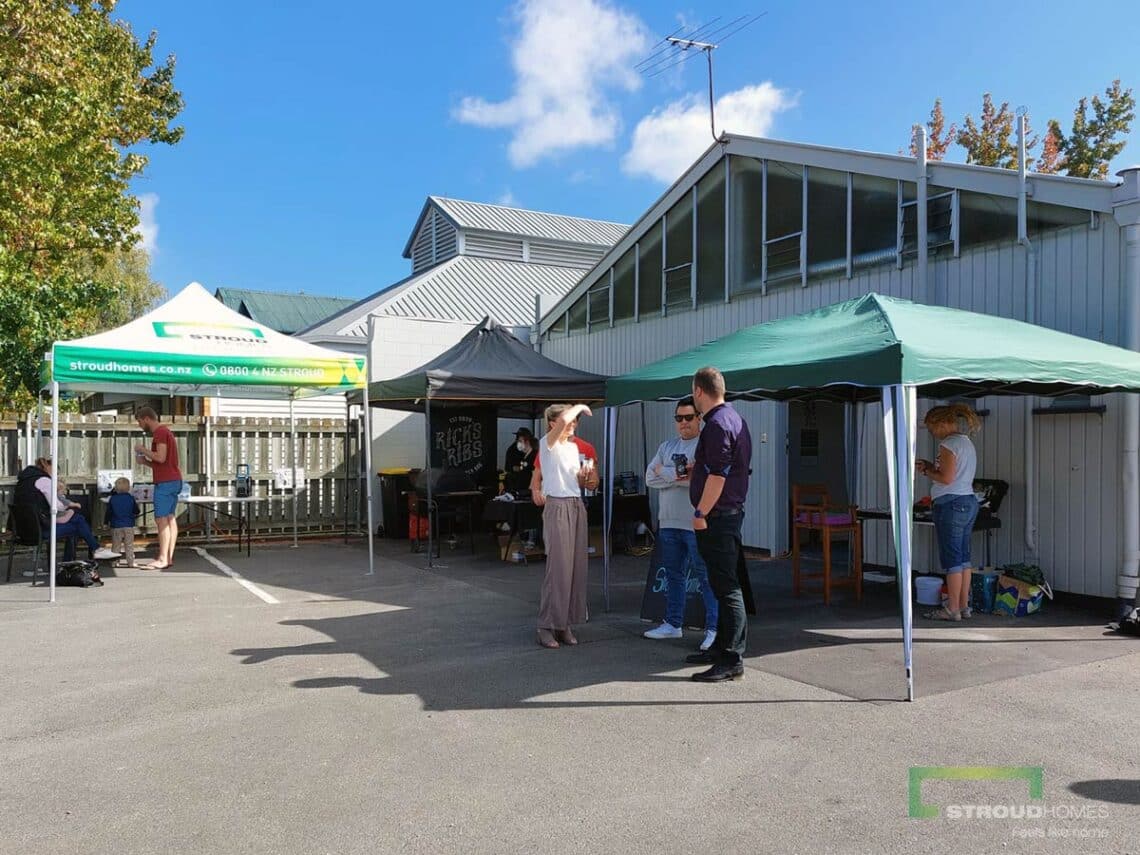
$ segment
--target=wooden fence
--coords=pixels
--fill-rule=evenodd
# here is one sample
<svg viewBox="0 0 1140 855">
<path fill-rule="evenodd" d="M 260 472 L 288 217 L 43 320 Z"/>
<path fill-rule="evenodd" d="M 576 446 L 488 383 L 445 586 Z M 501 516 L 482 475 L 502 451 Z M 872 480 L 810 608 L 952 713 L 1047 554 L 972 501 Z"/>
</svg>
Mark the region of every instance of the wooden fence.
<svg viewBox="0 0 1140 855">
<path fill-rule="evenodd" d="M 237 464 L 249 464 L 255 495 L 265 498 L 248 506 L 252 532 L 260 536 L 292 533 L 292 490 L 275 485 L 276 470 L 292 470 L 289 420 L 274 418 L 218 418 L 192 416 L 163 418 L 175 435 L 182 471 L 194 495 L 234 496 Z M 305 533 L 344 531 L 346 526 L 355 533 L 364 529 L 363 482 L 360 423 L 341 420 L 308 418 L 296 420 L 296 463 L 300 484 L 296 495 L 298 532 Z M 150 468 L 134 462 L 134 445 L 149 442 L 131 416 L 61 415 L 57 471 L 72 493 L 87 493 L 92 507 L 102 509 L 96 495 L 96 472 L 105 469 L 131 469 L 134 483 L 150 482 Z M 0 517 L 5 515 L 19 471 L 37 456 L 47 456 L 50 448 L 50 421 L 45 420 L 38 452 L 34 417 L 0 413 Z M 200 506 L 179 504 L 179 526 L 191 536 L 204 533 L 202 526 L 207 510 Z M 101 510 L 95 510 L 92 522 L 97 531 L 102 524 Z M 219 511 L 236 514 L 236 505 L 218 504 Z M 227 529 L 227 517 L 216 515 L 216 528 Z M 148 528 L 153 529 L 153 520 L 148 517 Z"/>
</svg>

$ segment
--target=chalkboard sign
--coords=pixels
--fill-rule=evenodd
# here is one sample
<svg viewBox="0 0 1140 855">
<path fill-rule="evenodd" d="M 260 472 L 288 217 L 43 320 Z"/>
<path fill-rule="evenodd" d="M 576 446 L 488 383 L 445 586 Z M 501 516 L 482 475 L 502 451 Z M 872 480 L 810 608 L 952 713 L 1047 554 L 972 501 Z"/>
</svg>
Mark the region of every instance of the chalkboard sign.
<svg viewBox="0 0 1140 855">
<path fill-rule="evenodd" d="M 650 557 L 640 615 L 642 619 L 658 623 L 664 620 L 666 605 L 667 571 L 660 557 L 660 548 L 658 544 Z M 698 580 L 691 562 L 685 571 L 686 592 L 683 625 L 694 628 L 705 628 L 705 607 Z M 745 559 L 742 550 L 738 555 L 737 575 L 741 585 L 747 614 L 754 615 L 756 611 Z"/>
<path fill-rule="evenodd" d="M 431 448 L 431 463 L 433 469 L 458 469 L 478 484 L 487 484 L 494 480 L 496 457 L 496 414 L 494 408 L 465 408 L 461 410 L 449 409 L 432 413 Z"/>
</svg>

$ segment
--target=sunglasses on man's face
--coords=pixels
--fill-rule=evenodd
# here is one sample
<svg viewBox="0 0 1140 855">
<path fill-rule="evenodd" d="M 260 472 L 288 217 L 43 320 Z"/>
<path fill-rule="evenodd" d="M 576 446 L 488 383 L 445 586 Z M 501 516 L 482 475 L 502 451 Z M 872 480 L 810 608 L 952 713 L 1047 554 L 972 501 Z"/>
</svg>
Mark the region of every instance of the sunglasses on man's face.
<svg viewBox="0 0 1140 855">
<path fill-rule="evenodd" d="M 676 414 L 674 417 L 675 422 L 679 423 L 684 422 L 689 422 L 694 420 L 698 418 L 698 415 L 694 414 Z"/>
</svg>

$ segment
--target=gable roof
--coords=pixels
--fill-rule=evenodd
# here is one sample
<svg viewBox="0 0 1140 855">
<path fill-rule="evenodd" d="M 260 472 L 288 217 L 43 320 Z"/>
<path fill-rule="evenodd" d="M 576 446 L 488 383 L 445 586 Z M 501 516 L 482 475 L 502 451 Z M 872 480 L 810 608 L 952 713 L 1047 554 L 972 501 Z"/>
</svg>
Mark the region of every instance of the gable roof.
<svg viewBox="0 0 1140 855">
<path fill-rule="evenodd" d="M 610 222 L 461 200 L 429 195 L 404 248 L 403 257 L 411 259 L 413 244 L 427 214 L 433 207 L 443 213 L 457 228 L 493 232 L 528 238 L 608 247 L 614 244 L 628 229 L 627 225 Z"/>
<path fill-rule="evenodd" d="M 913 157 L 775 140 L 723 133 L 646 211 L 607 251 L 590 270 L 585 271 L 578 285 L 544 315 L 540 323 L 540 333 L 546 333 L 557 320 L 595 281 L 596 274 L 610 267 L 643 237 L 647 231 L 727 155 L 733 155 L 907 181 L 917 180 L 917 160 Z M 1027 179 L 1033 201 L 1112 214 L 1115 182 L 1030 172 Z M 927 177 L 930 185 L 1014 198 L 1020 196 L 1018 170 L 930 160 L 927 164 Z"/>
<path fill-rule="evenodd" d="M 277 292 L 235 288 L 220 287 L 215 290 L 214 297 L 231 309 L 284 334 L 291 335 L 328 317 L 355 302 L 351 299 L 293 292 Z"/>
<path fill-rule="evenodd" d="M 579 281 L 583 271 L 579 269 L 467 256 L 456 256 L 417 275 L 412 276 L 379 293 L 357 302 L 326 319 L 303 330 L 303 336 L 322 339 L 331 336 L 367 337 L 369 314 L 478 323 L 489 314 L 508 326 L 531 326 L 534 322 L 534 300 L 536 294 L 548 295 L 558 300 Z"/>
</svg>

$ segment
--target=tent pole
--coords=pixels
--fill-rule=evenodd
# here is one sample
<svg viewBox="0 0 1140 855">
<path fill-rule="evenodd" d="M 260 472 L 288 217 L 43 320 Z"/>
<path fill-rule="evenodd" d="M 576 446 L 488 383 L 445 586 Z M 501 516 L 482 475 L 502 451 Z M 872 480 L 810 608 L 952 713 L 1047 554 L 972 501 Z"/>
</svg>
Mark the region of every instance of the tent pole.
<svg viewBox="0 0 1140 855">
<path fill-rule="evenodd" d="M 641 418 L 641 432 L 643 456 L 643 461 L 642 472 L 648 471 L 648 452 L 646 428 L 646 421 L 644 401 L 639 402 Z"/>
<path fill-rule="evenodd" d="M 342 502 L 344 517 L 344 541 L 347 545 L 349 538 L 348 504 L 350 448 L 349 439 L 349 427 L 351 416 L 351 404 L 347 393 L 344 401 L 346 405 L 345 416 L 345 425 L 343 450 L 344 482 Z"/>
<path fill-rule="evenodd" d="M 291 390 L 289 401 L 290 433 L 290 440 L 292 464 L 292 513 L 293 535 L 293 549 L 298 548 L 297 498 L 298 494 L 297 473 L 297 456 L 296 423 L 294 406 L 296 390 Z"/>
<path fill-rule="evenodd" d="M 370 404 L 368 397 L 368 389 L 366 384 L 362 396 L 362 405 L 364 429 L 364 436 L 363 445 L 365 465 L 365 495 L 367 507 L 367 532 L 369 575 L 374 575 L 374 543 L 375 529 L 373 517 L 372 486 L 372 470 Z"/>
<path fill-rule="evenodd" d="M 433 569 L 433 551 L 434 547 L 432 519 L 432 491 L 431 448 L 431 426 L 430 391 L 425 397 L 425 471 L 427 487 L 428 543 L 428 568 Z"/>
<path fill-rule="evenodd" d="M 898 584 L 902 617 L 904 667 L 907 686 L 907 701 L 914 701 L 912 648 L 913 644 L 912 573 L 912 529 L 913 507 L 912 501 L 916 434 L 916 390 L 914 386 L 898 385 L 882 388 L 884 434 L 892 517 L 892 528 L 898 574 Z"/>
<path fill-rule="evenodd" d="M 56 599 L 56 567 L 57 527 L 55 523 L 55 510 L 58 499 L 59 471 L 58 449 L 59 445 L 59 382 L 52 380 L 52 415 L 50 456 L 52 460 L 51 491 L 52 499 L 52 519 L 50 527 L 49 552 L 49 602 L 54 603 Z M 33 568 L 33 583 L 34 579 L 35 568 Z"/>
<path fill-rule="evenodd" d="M 604 607 L 607 614 L 610 610 L 610 558 L 612 534 L 615 452 L 616 429 L 618 410 L 612 407 L 606 407 L 604 411 L 605 435 L 604 459 L 606 468 L 603 499 L 605 517 L 603 535 L 603 585 Z"/>
<path fill-rule="evenodd" d="M 210 416 L 206 414 L 204 418 L 205 444 L 204 464 L 205 468 L 205 494 L 213 495 L 212 486 L 213 472 Z M 212 541 L 213 520 L 209 514 L 208 505 L 204 514 L 205 519 L 204 523 L 207 543 Z"/>
<path fill-rule="evenodd" d="M 37 391 L 36 402 L 36 429 L 35 452 L 32 462 L 37 458 L 43 456 L 43 398 L 42 389 Z"/>
</svg>

